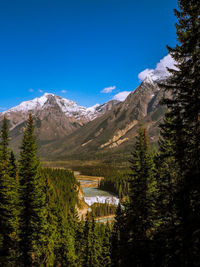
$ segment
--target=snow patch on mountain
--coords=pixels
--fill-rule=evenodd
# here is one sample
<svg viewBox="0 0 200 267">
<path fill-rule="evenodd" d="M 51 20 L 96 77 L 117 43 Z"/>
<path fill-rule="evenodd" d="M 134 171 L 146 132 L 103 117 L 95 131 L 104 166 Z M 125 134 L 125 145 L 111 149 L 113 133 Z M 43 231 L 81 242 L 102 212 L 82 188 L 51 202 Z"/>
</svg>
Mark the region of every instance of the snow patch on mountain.
<svg viewBox="0 0 200 267">
<path fill-rule="evenodd" d="M 90 120 L 93 120 L 98 117 L 101 111 L 98 109 L 100 106 L 100 104 L 96 104 L 92 106 L 93 107 L 86 108 L 86 113 Z"/>
<path fill-rule="evenodd" d="M 86 109 L 88 113 L 89 112 L 95 112 L 96 110 L 100 105 L 101 104 L 95 104 L 95 105 Z"/>
<path fill-rule="evenodd" d="M 121 92 L 120 92 L 113 97 L 113 100 L 117 100 L 121 102 L 123 102 L 131 92 L 132 91 L 123 91 Z"/>
<path fill-rule="evenodd" d="M 159 63 L 157 64 L 155 69 L 146 69 L 143 71 L 139 73 L 138 78 L 141 80 L 139 81 L 144 81 L 148 83 L 150 83 L 160 81 L 167 79 L 170 75 L 170 74 L 166 68 L 178 70 L 177 69 L 177 67 L 175 65 L 177 64 L 170 54 L 169 54 L 162 59 L 161 59 Z"/>
</svg>

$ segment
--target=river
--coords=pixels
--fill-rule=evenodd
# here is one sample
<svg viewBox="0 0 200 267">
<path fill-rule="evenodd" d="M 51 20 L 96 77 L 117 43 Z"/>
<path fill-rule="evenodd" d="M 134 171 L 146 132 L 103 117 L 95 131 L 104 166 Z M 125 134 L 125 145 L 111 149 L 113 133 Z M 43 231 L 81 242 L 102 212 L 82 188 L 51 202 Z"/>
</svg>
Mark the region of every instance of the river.
<svg viewBox="0 0 200 267">
<path fill-rule="evenodd" d="M 114 194 L 104 190 L 98 189 L 98 184 L 102 177 L 90 176 L 82 175 L 77 171 L 75 171 L 74 174 L 78 181 L 79 181 L 84 194 L 84 199 L 86 203 L 90 206 L 95 203 L 105 203 L 109 204 L 118 205 L 119 201 L 118 197 Z"/>
</svg>

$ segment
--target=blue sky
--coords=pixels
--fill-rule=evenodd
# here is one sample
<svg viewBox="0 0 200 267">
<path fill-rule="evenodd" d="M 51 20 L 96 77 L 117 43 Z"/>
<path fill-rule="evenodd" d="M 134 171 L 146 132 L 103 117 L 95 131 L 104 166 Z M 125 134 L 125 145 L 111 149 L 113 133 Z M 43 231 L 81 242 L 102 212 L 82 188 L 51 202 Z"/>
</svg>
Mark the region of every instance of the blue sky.
<svg viewBox="0 0 200 267">
<path fill-rule="evenodd" d="M 133 91 L 139 83 L 138 74 L 146 68 L 152 69 L 167 53 L 166 45 L 174 46 L 176 42 L 175 24 L 176 20 L 172 10 L 177 6 L 177 0 L 136 0 L 25 0 L 0 0 L 0 23 L 1 27 L 0 44 L 0 111 L 16 105 L 25 100 L 40 96 L 45 92 L 54 93 L 75 101 L 80 105 L 91 106 L 97 103 L 103 103 L 110 100 L 117 94 L 124 91 Z"/>
</svg>

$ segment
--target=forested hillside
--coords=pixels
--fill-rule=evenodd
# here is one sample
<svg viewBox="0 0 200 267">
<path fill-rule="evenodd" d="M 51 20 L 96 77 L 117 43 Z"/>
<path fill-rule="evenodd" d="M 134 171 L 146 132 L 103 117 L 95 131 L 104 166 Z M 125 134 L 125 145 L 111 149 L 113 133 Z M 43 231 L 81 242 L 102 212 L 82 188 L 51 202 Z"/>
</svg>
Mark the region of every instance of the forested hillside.
<svg viewBox="0 0 200 267">
<path fill-rule="evenodd" d="M 75 178 L 72 172 L 62 169 L 42 169 L 40 165 L 39 159 L 36 155 L 36 149 L 32 116 L 30 115 L 24 136 L 19 161 L 17 162 L 12 151 L 8 147 L 8 128 L 6 118 L 1 131 L 0 170 L 0 230 L 0 265 L 3 266 L 103 266 L 109 266 L 110 262 L 110 247 L 109 236 L 111 230 L 109 226 L 96 224 L 94 218 L 88 215 L 85 221 L 79 221 L 75 207 L 78 203 L 78 188 L 79 184 Z"/>
</svg>

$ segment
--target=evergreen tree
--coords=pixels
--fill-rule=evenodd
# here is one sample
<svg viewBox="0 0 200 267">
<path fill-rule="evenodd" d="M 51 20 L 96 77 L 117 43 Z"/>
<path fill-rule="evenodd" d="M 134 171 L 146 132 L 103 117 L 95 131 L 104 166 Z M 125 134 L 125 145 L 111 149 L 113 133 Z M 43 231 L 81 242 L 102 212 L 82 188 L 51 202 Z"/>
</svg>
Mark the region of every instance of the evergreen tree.
<svg viewBox="0 0 200 267">
<path fill-rule="evenodd" d="M 126 213 L 124 208 L 123 211 L 120 202 L 117 207 L 114 225 L 113 225 L 111 237 L 111 258 L 112 266 L 122 266 L 122 263 L 125 262 L 128 254 L 129 249 L 128 240 L 128 231 L 125 213 Z"/>
<path fill-rule="evenodd" d="M 102 257 L 103 261 L 102 262 L 102 266 L 109 267 L 111 266 L 111 240 L 110 236 L 111 232 L 109 224 L 107 224 L 105 230 L 103 241 L 102 248 Z"/>
<path fill-rule="evenodd" d="M 145 129 L 141 129 L 135 145 L 133 153 L 132 152 L 131 167 L 132 173 L 130 179 L 130 201 L 126 216 L 127 218 L 127 229 L 129 232 L 129 252 L 130 254 L 128 258 L 137 266 L 151 266 L 151 261 L 150 242 L 152 234 L 153 229 L 155 226 L 155 214 L 156 186 L 154 170 L 154 164 L 151 156 L 149 150 L 147 136 Z"/>
<path fill-rule="evenodd" d="M 41 170 L 42 172 L 46 199 L 46 203 L 47 221 L 48 225 L 46 234 L 47 238 L 46 251 L 46 255 L 43 263 L 49 266 L 73 266 L 73 267 L 82 265 L 82 249 L 80 242 L 83 240 L 78 240 L 76 235 L 78 227 L 78 219 L 77 214 L 75 210 L 75 206 L 78 200 L 77 197 L 77 188 L 75 185 L 78 183 L 71 172 L 66 170 L 54 169 L 46 168 Z"/>
<path fill-rule="evenodd" d="M 77 266 L 76 261 L 77 261 L 75 251 L 75 239 L 74 234 L 75 236 L 73 225 L 71 225 L 68 217 L 67 216 L 62 218 L 59 225 L 58 226 L 59 235 L 58 238 L 58 257 L 57 261 L 58 265 L 65 266 L 75 267 Z"/>
<path fill-rule="evenodd" d="M 47 229 L 45 195 L 41 173 L 40 163 L 37 154 L 37 150 L 34 132 L 33 120 L 32 115 L 29 115 L 27 126 L 25 131 L 22 143 L 19 164 L 19 172 L 20 194 L 20 240 L 21 238 L 20 247 L 22 255 L 21 260 L 21 266 L 33 266 L 40 264 L 44 261 L 47 241 L 46 239 L 47 237 L 46 233 Z"/>
<path fill-rule="evenodd" d="M 83 238 L 83 244 L 82 242 L 83 250 L 83 261 L 82 266 L 88 267 L 92 267 L 94 266 L 99 267 L 101 266 L 100 261 L 101 255 L 101 244 L 99 235 L 97 231 L 96 223 L 95 222 L 94 217 L 91 218 L 89 213 L 87 213 L 84 227 Z"/>
<path fill-rule="evenodd" d="M 158 200 L 159 204 L 160 211 L 159 209 L 159 214 L 162 220 L 161 225 L 166 228 L 165 223 L 169 228 L 169 224 L 174 227 L 175 222 L 176 218 L 175 201 L 176 201 L 175 197 L 175 193 L 177 189 L 178 178 L 177 174 L 179 173 L 177 164 L 175 161 L 175 140 L 171 138 L 171 129 L 175 126 L 172 122 L 170 117 L 170 113 L 167 112 L 165 115 L 164 123 L 160 125 L 161 131 L 160 130 L 159 149 L 159 154 L 157 154 L 155 158 L 157 175 L 157 185 L 159 188 L 159 196 Z"/>
<path fill-rule="evenodd" d="M 15 179 L 18 183 L 18 168 L 16 159 L 13 151 L 11 149 L 9 160 L 9 175 L 14 178 L 15 178 Z"/>
<path fill-rule="evenodd" d="M 81 221 L 77 223 L 76 231 L 75 242 L 75 246 L 77 258 L 77 264 L 78 266 L 82 266 L 83 265 L 84 245 L 83 247 L 84 241 L 84 223 L 83 218 Z"/>
<path fill-rule="evenodd" d="M 160 151 L 154 155 L 154 160 L 156 167 L 156 176 L 158 192 L 157 199 L 157 216 L 159 223 L 157 227 L 157 232 L 154 237 L 155 249 L 154 259 L 154 263 L 156 266 L 160 264 L 160 266 L 170 266 L 174 264 L 181 265 L 176 255 L 176 252 L 179 246 L 178 242 L 174 238 L 176 231 L 176 229 L 179 224 L 177 216 L 177 211 L 176 206 L 177 202 L 176 195 L 178 183 L 178 166 L 175 160 L 175 141 L 176 135 L 172 139 L 171 131 L 176 125 L 172 123 L 171 115 L 168 111 L 165 115 L 164 123 L 160 125 L 161 131 L 160 130 L 159 149 Z"/>
<path fill-rule="evenodd" d="M 0 230 L 1 228 L 0 237 L 0 262 L 3 267 L 7 265 L 11 266 L 15 266 L 18 262 L 19 255 L 18 246 L 19 237 L 18 236 L 18 205 L 17 207 L 18 201 L 18 191 L 16 175 L 16 169 L 14 174 L 11 170 L 12 163 L 9 159 L 9 151 L 8 146 L 9 142 L 8 131 L 8 127 L 6 118 L 4 116 L 3 124 L 1 132 L 0 153 Z"/>
<path fill-rule="evenodd" d="M 90 239 L 91 241 L 91 261 L 90 265 L 91 267 L 94 266 L 98 267 L 98 266 L 100 267 L 101 266 L 99 262 L 99 254 L 100 248 L 99 239 L 97 235 L 96 229 L 96 225 L 94 217 L 92 216 L 91 233 Z"/>
<path fill-rule="evenodd" d="M 84 241 L 83 245 L 84 249 L 83 262 L 83 267 L 91 267 L 91 222 L 90 220 L 89 213 L 87 213 L 84 227 Z"/>
<path fill-rule="evenodd" d="M 53 186 L 48 175 L 43 173 L 44 179 L 43 177 L 45 192 L 46 200 L 47 220 L 48 225 L 46 234 L 47 236 L 46 253 L 44 262 L 45 266 L 54 266 L 55 258 L 55 244 L 58 237 L 57 232 L 57 210 L 55 198 L 56 198 Z"/>
<path fill-rule="evenodd" d="M 175 14 L 178 19 L 176 26 L 178 43 L 175 48 L 168 47 L 170 54 L 177 61 L 176 70 L 170 70 L 172 75 L 165 85 L 166 89 L 171 91 L 172 99 L 166 99 L 165 102 L 168 107 L 172 121 L 173 128 L 171 128 L 171 140 L 175 140 L 175 160 L 178 165 L 178 190 L 176 197 L 178 201 L 177 206 L 177 215 L 180 222 L 179 230 L 177 229 L 176 239 L 180 240 L 181 247 L 178 252 L 182 266 L 192 266 L 200 263 L 199 259 L 200 249 L 196 244 L 198 243 L 198 234 L 200 230 L 200 166 L 200 77 L 199 73 L 200 65 L 200 0 L 178 0 L 179 10 L 175 10 Z"/>
</svg>

